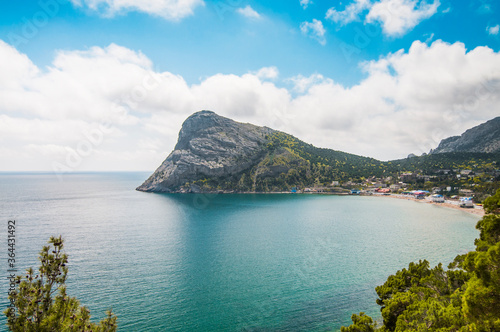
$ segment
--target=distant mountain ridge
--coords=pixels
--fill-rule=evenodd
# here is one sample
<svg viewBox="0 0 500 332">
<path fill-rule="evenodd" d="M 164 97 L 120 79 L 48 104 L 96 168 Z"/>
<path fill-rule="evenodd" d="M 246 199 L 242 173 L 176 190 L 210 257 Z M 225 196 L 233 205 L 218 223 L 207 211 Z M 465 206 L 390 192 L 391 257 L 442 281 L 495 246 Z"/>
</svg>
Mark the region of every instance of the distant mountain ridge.
<svg viewBox="0 0 500 332">
<path fill-rule="evenodd" d="M 466 131 L 460 136 L 454 136 L 442 140 L 437 148 L 431 151 L 431 154 L 447 153 L 452 152 L 496 153 L 500 153 L 500 117 L 495 118 Z"/>
</svg>

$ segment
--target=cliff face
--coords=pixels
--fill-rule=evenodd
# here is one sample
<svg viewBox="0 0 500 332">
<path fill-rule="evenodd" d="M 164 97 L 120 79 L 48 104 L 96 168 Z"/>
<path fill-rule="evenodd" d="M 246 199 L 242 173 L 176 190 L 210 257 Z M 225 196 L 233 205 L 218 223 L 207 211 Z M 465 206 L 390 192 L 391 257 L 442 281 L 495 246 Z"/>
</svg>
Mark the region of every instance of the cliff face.
<svg viewBox="0 0 500 332">
<path fill-rule="evenodd" d="M 175 193 L 226 192 L 254 192 L 287 191 L 294 187 L 304 187 L 330 184 L 332 180 L 345 180 L 355 176 L 364 176 L 368 174 L 382 174 L 383 170 L 379 161 L 334 150 L 317 148 L 298 139 L 291 135 L 265 127 L 239 123 L 208 111 L 201 111 L 192 115 L 183 123 L 175 149 L 160 166 L 137 190 L 142 191 Z"/>
<path fill-rule="evenodd" d="M 187 118 L 183 124 L 174 150 L 161 165 L 137 190 L 142 191 L 165 192 L 198 192 L 200 188 L 196 185 L 185 185 L 191 183 L 208 178 L 222 178 L 234 176 L 243 172 L 258 163 L 267 153 L 264 146 L 266 142 L 266 136 L 276 131 L 269 128 L 240 123 L 220 116 L 210 111 L 200 111 Z"/>
<path fill-rule="evenodd" d="M 430 153 L 435 154 L 453 152 L 500 153 L 500 116 L 487 122 L 472 128 L 463 133 L 461 136 L 455 136 L 442 140 L 437 148 Z"/>
</svg>

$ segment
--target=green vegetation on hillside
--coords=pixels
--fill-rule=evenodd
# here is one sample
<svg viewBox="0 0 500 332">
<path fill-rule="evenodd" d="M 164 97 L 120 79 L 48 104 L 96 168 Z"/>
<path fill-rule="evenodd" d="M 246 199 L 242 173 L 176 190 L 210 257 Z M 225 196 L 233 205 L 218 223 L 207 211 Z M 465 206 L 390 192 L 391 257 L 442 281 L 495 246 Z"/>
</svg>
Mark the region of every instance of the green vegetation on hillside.
<svg viewBox="0 0 500 332">
<path fill-rule="evenodd" d="M 60 237 L 50 237 L 49 246 L 44 246 L 39 255 L 40 266 L 37 273 L 31 268 L 27 270 L 25 276 L 11 276 L 10 281 L 9 299 L 11 305 L 3 312 L 7 317 L 7 326 L 10 331 L 37 332 L 93 331 L 98 332 L 111 332 L 117 330 L 117 318 L 111 311 L 107 311 L 107 316 L 97 324 L 90 322 L 90 311 L 81 305 L 76 298 L 67 295 L 65 284 L 68 272 L 67 263 L 69 257 L 62 251 L 64 240 Z"/>
<path fill-rule="evenodd" d="M 186 185 L 190 186 L 195 185 L 206 191 L 219 190 L 254 191 L 259 192 L 282 191 L 289 191 L 291 187 L 326 186 L 335 180 L 340 181 L 348 180 L 354 177 L 360 178 L 366 174 L 375 174 L 380 175 L 384 173 L 383 163 L 374 159 L 362 157 L 334 150 L 317 148 L 298 139 L 293 136 L 280 132 L 267 136 L 268 142 L 265 147 L 265 154 L 260 163 L 234 177 L 202 179 Z"/>
<path fill-rule="evenodd" d="M 337 181 L 348 188 L 361 186 L 370 177 L 378 180 L 390 178 L 391 180 L 385 181 L 387 185 L 400 182 L 402 175 L 410 173 L 414 176 L 404 180 L 410 189 L 424 189 L 431 190 L 436 187 L 445 188 L 449 186 L 453 190 L 448 194 L 458 194 L 458 189 L 471 189 L 480 196 L 479 201 L 494 193 L 499 187 L 499 176 L 500 154 L 468 153 L 457 153 L 435 154 L 386 162 L 329 149 L 317 148 L 285 133 L 277 132 L 267 136 L 268 141 L 262 153 L 263 157 L 259 163 L 239 174 L 222 178 L 206 178 L 185 184 L 186 188 L 198 188 L 202 191 L 213 191 L 262 192 L 288 191 L 292 188 L 320 187 L 327 188 L 333 181 Z M 474 171 L 473 175 L 457 177 L 464 170 Z"/>
<path fill-rule="evenodd" d="M 486 198 L 494 194 L 500 187 L 500 154 L 470 153 L 443 153 L 392 161 L 387 163 L 389 166 L 387 172 L 401 178 L 401 175 L 410 173 L 414 176 L 403 176 L 403 181 L 408 183 L 409 187 L 413 189 L 422 189 L 431 191 L 435 188 L 441 188 L 441 193 L 449 196 L 462 194 L 460 190 L 468 190 L 474 194 L 476 202 L 480 203 Z M 446 186 L 450 188 L 450 191 L 445 191 Z"/>
<path fill-rule="evenodd" d="M 381 308 L 383 323 L 379 326 L 368 316 L 363 313 L 352 315 L 353 324 L 348 327 L 342 327 L 341 332 L 398 331 L 500 331 L 500 191 L 486 200 L 484 206 L 487 214 L 475 226 L 480 230 L 480 237 L 476 241 L 476 250 L 456 257 L 445 271 L 441 264 L 431 269 L 427 260 L 414 263 L 390 276 L 384 284 L 375 288 L 378 295 L 377 303 Z"/>
</svg>

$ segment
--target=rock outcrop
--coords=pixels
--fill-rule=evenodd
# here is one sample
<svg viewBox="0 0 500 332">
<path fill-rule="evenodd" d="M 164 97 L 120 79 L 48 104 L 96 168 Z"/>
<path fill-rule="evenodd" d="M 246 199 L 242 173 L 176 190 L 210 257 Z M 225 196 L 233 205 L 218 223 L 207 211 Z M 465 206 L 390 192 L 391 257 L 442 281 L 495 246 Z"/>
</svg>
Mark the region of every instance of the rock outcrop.
<svg viewBox="0 0 500 332">
<path fill-rule="evenodd" d="M 255 165 L 263 158 L 266 153 L 264 146 L 267 141 L 266 137 L 276 131 L 269 128 L 240 123 L 218 115 L 210 111 L 201 111 L 195 113 L 185 120 L 180 131 L 178 141 L 174 150 L 161 165 L 137 190 L 142 191 L 165 192 L 196 192 L 200 189 L 195 185 L 185 185 L 206 178 L 215 178 L 228 177 L 239 174 Z"/>
<path fill-rule="evenodd" d="M 447 138 L 441 141 L 439 145 L 435 150 L 431 151 L 432 154 L 455 152 L 493 153 L 500 153 L 500 117 L 498 117 L 472 128 L 463 133 L 461 136 L 455 136 Z"/>
</svg>

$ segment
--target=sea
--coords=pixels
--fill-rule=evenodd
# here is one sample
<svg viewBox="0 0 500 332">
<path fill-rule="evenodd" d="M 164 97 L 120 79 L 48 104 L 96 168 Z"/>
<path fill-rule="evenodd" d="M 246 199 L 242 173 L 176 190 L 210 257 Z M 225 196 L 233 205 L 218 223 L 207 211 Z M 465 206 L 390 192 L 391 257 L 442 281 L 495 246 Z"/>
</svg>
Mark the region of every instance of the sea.
<svg viewBox="0 0 500 332">
<path fill-rule="evenodd" d="M 426 259 L 434 266 L 441 262 L 446 266 L 457 255 L 473 250 L 478 233 L 475 226 L 480 217 L 462 211 L 411 201 L 376 197 L 299 194 L 163 194 L 139 192 L 135 190 L 150 174 L 143 172 L 127 173 L 77 173 L 58 176 L 52 173 L 0 173 L 1 264 L 0 305 L 2 312 L 8 305 L 8 271 L 14 269 L 20 275 L 29 267 L 38 268 L 38 253 L 50 237 L 62 235 L 65 241 L 64 248 L 69 257 L 67 291 L 91 311 L 92 320 L 98 322 L 110 308 L 118 317 L 119 331 L 338 331 L 342 325 L 349 325 L 352 313 L 365 312 L 377 320 L 381 319 L 375 287 L 384 283 L 388 276 L 416 261 Z M 8 221 L 15 221 L 15 266 L 8 266 Z M 5 330 L 6 318 L 0 318 L 0 331 Z"/>
</svg>

